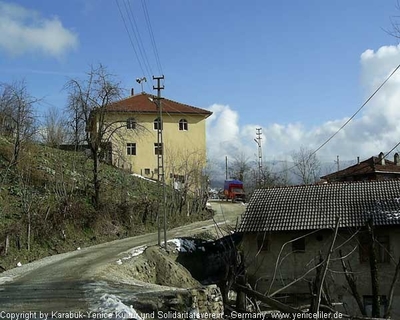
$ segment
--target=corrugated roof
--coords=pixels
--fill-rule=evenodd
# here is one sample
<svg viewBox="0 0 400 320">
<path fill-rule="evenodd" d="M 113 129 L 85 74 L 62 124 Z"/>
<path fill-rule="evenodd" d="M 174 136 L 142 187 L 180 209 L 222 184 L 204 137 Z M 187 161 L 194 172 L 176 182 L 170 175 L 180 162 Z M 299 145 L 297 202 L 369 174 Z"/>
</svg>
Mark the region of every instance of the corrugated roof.
<svg viewBox="0 0 400 320">
<path fill-rule="evenodd" d="M 107 106 L 107 111 L 112 112 L 125 112 L 148 113 L 152 113 L 156 114 L 158 112 L 156 104 L 149 99 L 153 99 L 155 101 L 156 97 L 153 95 L 145 93 L 142 93 L 135 95 L 111 104 Z M 176 113 L 184 115 L 187 114 L 193 115 L 196 114 L 206 117 L 210 116 L 212 112 L 207 110 L 184 104 L 168 99 L 164 98 L 161 101 L 162 105 L 163 113 L 176 114 Z"/>
<path fill-rule="evenodd" d="M 372 217 L 375 225 L 400 225 L 400 180 L 390 180 L 386 181 L 376 181 L 309 185 L 262 189 L 256 190 L 249 202 L 239 225 L 238 232 L 252 232 L 275 231 L 326 229 L 334 228 L 337 215 L 341 217 L 339 227 L 358 227 L 365 226 L 366 222 Z"/>
</svg>

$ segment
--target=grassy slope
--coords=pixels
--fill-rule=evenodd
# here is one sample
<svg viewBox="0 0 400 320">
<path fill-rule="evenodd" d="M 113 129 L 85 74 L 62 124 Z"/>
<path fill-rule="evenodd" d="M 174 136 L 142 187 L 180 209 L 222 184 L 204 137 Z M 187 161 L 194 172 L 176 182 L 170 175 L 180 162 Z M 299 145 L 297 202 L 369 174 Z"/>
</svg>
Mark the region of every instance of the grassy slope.
<svg viewBox="0 0 400 320">
<path fill-rule="evenodd" d="M 89 245 L 140 234 L 156 230 L 156 214 L 159 201 L 157 184 L 134 177 L 123 171 L 102 163 L 101 168 L 102 187 L 101 192 L 102 204 L 100 210 L 94 210 L 91 204 L 92 189 L 91 178 L 91 161 L 82 153 L 69 152 L 33 144 L 26 147 L 17 166 L 11 169 L 7 166 L 13 146 L 0 136 L 0 271 L 15 267 L 18 262 L 26 263 L 45 256 L 64 252 Z M 204 213 L 188 216 L 184 213 L 170 213 L 169 228 L 196 220 L 209 218 L 208 214 Z M 28 242 L 28 228 L 29 224 L 31 237 Z"/>
</svg>

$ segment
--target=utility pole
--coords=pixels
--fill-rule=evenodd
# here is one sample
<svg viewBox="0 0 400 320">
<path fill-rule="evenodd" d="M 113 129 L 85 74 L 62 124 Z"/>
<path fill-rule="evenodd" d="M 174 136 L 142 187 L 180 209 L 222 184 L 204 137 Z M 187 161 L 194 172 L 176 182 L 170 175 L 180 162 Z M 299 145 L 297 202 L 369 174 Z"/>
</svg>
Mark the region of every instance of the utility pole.
<svg viewBox="0 0 400 320">
<path fill-rule="evenodd" d="M 337 166 L 337 171 L 341 170 L 340 169 L 339 155 L 337 155 L 337 160 L 333 162 L 336 162 Z"/>
<path fill-rule="evenodd" d="M 226 181 L 228 178 L 228 158 L 226 155 L 225 160 L 225 169 Z"/>
<path fill-rule="evenodd" d="M 157 140 L 157 159 L 158 177 L 158 181 L 159 187 L 162 186 L 163 202 L 163 218 L 164 240 L 164 246 L 167 251 L 167 237 L 166 232 L 167 232 L 166 209 L 166 204 L 167 200 L 166 195 L 165 174 L 164 169 L 164 155 L 163 134 L 163 128 L 162 105 L 161 100 L 163 99 L 161 96 L 161 92 L 164 88 L 164 86 L 161 86 L 160 81 L 164 79 L 164 75 L 156 77 L 157 76 L 153 76 L 153 80 L 157 80 L 157 86 L 153 86 L 153 90 L 157 90 L 156 105 L 157 103 L 158 113 Z M 161 213 L 159 208 L 157 215 L 158 235 L 158 245 L 161 246 Z"/>
<path fill-rule="evenodd" d="M 254 139 L 258 146 L 258 183 L 260 187 L 262 180 L 262 150 L 261 139 L 262 131 L 261 133 L 262 128 L 256 128 L 256 139 Z"/>
</svg>

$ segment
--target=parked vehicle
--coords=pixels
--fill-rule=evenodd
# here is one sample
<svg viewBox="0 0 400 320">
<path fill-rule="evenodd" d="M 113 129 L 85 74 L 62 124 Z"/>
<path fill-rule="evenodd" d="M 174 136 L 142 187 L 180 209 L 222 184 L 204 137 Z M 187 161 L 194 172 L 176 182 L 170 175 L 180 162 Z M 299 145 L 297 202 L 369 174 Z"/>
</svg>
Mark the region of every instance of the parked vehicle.
<svg viewBox="0 0 400 320">
<path fill-rule="evenodd" d="M 226 200 L 228 201 L 229 199 L 233 201 L 231 202 L 238 201 L 245 201 L 245 193 L 242 181 L 233 179 L 228 179 L 230 180 L 225 180 L 224 185 L 224 195 Z"/>
</svg>

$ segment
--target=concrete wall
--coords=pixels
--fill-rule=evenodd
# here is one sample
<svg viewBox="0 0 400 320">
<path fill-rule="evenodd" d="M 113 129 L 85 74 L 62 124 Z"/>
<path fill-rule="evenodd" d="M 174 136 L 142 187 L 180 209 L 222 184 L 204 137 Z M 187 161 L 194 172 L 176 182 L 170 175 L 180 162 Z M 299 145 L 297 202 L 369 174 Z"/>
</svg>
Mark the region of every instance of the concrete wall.
<svg viewBox="0 0 400 320">
<path fill-rule="evenodd" d="M 283 244 L 308 232 L 283 232 L 265 234 L 269 242 L 269 251 L 258 251 L 257 236 L 262 238 L 264 234 L 245 234 L 241 245 L 245 258 L 249 280 L 254 288 L 260 292 L 273 292 L 281 288 L 297 278 L 302 276 L 319 262 L 319 251 L 325 259 L 329 246 L 332 240 L 333 230 L 322 230 L 308 235 L 305 239 L 305 252 L 293 252 L 291 243 L 286 244 L 282 249 Z M 346 259 L 355 273 L 360 296 L 371 295 L 370 272 L 369 262 L 360 263 L 359 244 L 359 236 L 351 238 L 355 230 L 340 230 L 334 248 L 340 247 L 344 256 L 350 254 Z M 359 314 L 355 300 L 345 288 L 349 288 L 343 273 L 341 262 L 339 258 L 339 249 L 335 249 L 326 279 L 330 296 L 336 302 L 343 302 L 344 306 L 341 311 L 355 313 Z M 381 295 L 388 296 L 390 286 L 394 273 L 396 264 L 400 256 L 400 231 L 393 228 L 377 228 L 376 235 L 389 235 L 390 254 L 393 258 L 390 263 L 378 263 Z M 281 293 L 296 294 L 296 301 L 301 304 L 309 301 L 310 288 L 309 284 L 316 272 L 310 272 L 305 279 L 286 289 Z M 393 318 L 400 318 L 400 296 L 396 295 L 400 289 L 395 292 L 396 297 L 393 306 Z M 275 266 L 280 253 L 280 263 Z M 274 273 L 276 269 L 275 279 Z"/>
<path fill-rule="evenodd" d="M 116 122 L 115 126 L 120 126 L 124 124 L 128 118 L 134 118 L 137 122 L 137 129 L 133 130 L 123 127 L 115 131 L 112 137 L 113 163 L 117 166 L 123 168 L 150 178 L 157 179 L 157 156 L 154 150 L 154 144 L 157 143 L 157 130 L 154 130 L 154 121 L 157 117 L 157 114 L 142 114 L 122 113 L 106 113 L 106 122 L 111 123 Z M 163 114 L 163 123 L 164 157 L 166 172 L 165 177 L 168 181 L 170 174 L 183 175 L 187 174 L 189 166 L 191 171 L 196 164 L 200 171 L 204 168 L 206 160 L 206 140 L 205 119 L 204 115 Z M 128 155 L 126 143 L 136 143 L 136 155 Z M 182 118 L 188 121 L 188 130 L 179 130 L 179 122 Z M 145 169 L 150 169 L 150 174 L 146 174 Z"/>
</svg>

